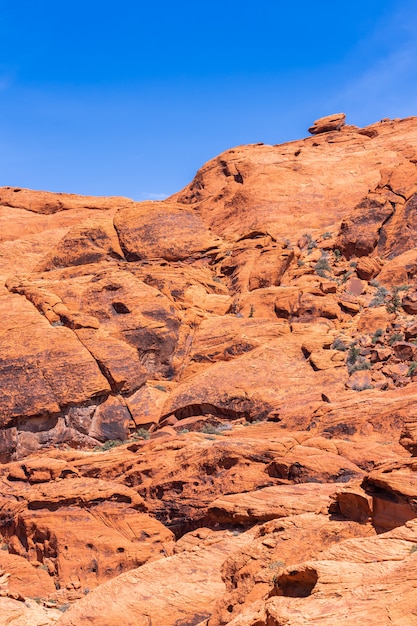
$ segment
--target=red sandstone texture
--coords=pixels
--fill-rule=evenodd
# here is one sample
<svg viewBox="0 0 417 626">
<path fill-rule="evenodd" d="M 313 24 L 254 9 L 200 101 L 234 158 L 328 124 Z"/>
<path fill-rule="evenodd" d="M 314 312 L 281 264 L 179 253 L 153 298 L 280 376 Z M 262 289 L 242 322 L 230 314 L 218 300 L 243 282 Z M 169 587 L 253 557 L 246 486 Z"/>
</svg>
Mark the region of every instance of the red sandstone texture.
<svg viewBox="0 0 417 626">
<path fill-rule="evenodd" d="M 120 626 L 285 626 L 353 624 L 414 626 L 417 622 L 417 461 L 417 118 L 385 120 L 365 128 L 346 125 L 344 113 L 316 120 L 309 138 L 275 146 L 259 144 L 231 149 L 204 165 L 187 188 L 162 202 L 137 203 L 125 198 L 93 198 L 4 187 L 0 191 L 0 622 L 18 626 L 77 625 Z"/>
</svg>

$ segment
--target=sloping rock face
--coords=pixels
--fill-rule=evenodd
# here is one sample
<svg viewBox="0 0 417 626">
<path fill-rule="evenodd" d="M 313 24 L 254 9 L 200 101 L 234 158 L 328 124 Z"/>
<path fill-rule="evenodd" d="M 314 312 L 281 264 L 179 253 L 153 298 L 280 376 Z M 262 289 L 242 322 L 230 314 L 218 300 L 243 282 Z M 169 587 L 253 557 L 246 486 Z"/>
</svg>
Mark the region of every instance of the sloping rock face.
<svg viewBox="0 0 417 626">
<path fill-rule="evenodd" d="M 6 623 L 205 626 L 351 623 L 354 616 L 370 624 L 415 624 L 415 557 L 417 414 L 417 118 L 383 121 L 362 129 L 345 124 L 344 113 L 316 120 L 309 138 L 277 146 L 257 145 L 235 147 L 204 165 L 186 188 L 165 201 L 136 203 L 126 198 L 91 198 L 6 187 L 0 188 L 0 566 L 0 613 Z"/>
<path fill-rule="evenodd" d="M 374 538 L 358 538 L 345 541 L 322 552 L 319 558 L 286 568 L 277 576 L 272 597 L 265 602 L 259 602 L 228 623 L 232 626 L 279 626 L 283 624 L 317 624 L 328 626 L 335 623 L 352 624 L 354 620 L 363 620 L 365 624 L 388 623 L 411 625 L 415 621 L 416 609 L 415 587 L 416 581 L 415 552 L 416 526 L 415 521 L 399 529 Z"/>
</svg>

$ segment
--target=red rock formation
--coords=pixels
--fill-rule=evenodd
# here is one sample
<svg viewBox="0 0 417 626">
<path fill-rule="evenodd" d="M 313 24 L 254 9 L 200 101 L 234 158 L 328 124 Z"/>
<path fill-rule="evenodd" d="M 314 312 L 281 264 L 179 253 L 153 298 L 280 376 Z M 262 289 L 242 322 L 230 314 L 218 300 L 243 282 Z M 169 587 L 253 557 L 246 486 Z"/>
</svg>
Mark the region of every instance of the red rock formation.
<svg viewBox="0 0 417 626">
<path fill-rule="evenodd" d="M 308 129 L 311 134 L 318 134 L 331 131 L 340 130 L 345 124 L 345 120 L 346 116 L 343 112 L 339 114 L 335 114 L 323 117 L 315 121 L 313 125 Z"/>
<path fill-rule="evenodd" d="M 310 130 L 315 136 L 278 146 L 253 145 L 234 148 L 205 164 L 186 188 L 165 201 L 137 203 L 125 198 L 92 198 L 3 187 L 0 191 L 0 531 L 3 541 L 0 558 L 0 621 L 13 624 L 65 624 L 250 625 L 351 623 L 373 610 L 372 624 L 413 624 L 415 504 L 414 459 L 417 449 L 417 272 L 415 207 L 417 195 L 417 118 L 386 120 L 363 129 L 345 125 L 343 114 L 319 119 Z"/>
</svg>

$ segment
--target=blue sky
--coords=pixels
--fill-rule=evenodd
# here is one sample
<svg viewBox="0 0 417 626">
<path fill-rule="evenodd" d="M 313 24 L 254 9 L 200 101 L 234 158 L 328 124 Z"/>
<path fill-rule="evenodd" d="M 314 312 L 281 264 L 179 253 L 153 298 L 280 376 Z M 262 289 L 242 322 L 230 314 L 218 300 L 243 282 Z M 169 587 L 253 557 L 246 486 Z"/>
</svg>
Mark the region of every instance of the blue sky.
<svg viewBox="0 0 417 626">
<path fill-rule="evenodd" d="M 414 1 L 354 0 L 348 3 L 268 0 L 155 1 L 114 0 L 0 0 L 0 184 L 83 194 L 128 196 L 138 200 L 162 198 L 184 187 L 203 163 L 233 145 L 262 141 L 273 144 L 304 137 L 315 118 L 344 110 L 349 124 L 365 125 L 386 117 L 417 115 L 417 6 Z"/>
</svg>

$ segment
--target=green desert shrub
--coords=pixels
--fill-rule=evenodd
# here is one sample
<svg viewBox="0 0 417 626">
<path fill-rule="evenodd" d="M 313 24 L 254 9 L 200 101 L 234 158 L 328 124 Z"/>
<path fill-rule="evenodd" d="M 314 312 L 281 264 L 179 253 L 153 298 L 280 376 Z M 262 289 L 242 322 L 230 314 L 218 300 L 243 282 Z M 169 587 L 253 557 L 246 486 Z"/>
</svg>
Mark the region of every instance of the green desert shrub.
<svg viewBox="0 0 417 626">
<path fill-rule="evenodd" d="M 370 307 L 375 308 L 373 307 L 378 307 L 383 305 L 386 304 L 387 300 L 390 295 L 390 294 L 389 290 L 382 286 L 378 286 L 377 291 L 372 299 L 369 304 Z"/>
<path fill-rule="evenodd" d="M 402 341 L 404 337 L 402 333 L 393 333 L 389 339 L 388 342 L 388 344 L 392 346 L 395 343 L 399 341 Z"/>
<path fill-rule="evenodd" d="M 348 350 L 348 346 L 345 344 L 341 338 L 337 337 L 333 342 L 331 346 L 332 349 L 340 351 L 346 351 Z"/>
<path fill-rule="evenodd" d="M 102 446 L 98 446 L 95 450 L 102 451 L 106 451 L 123 444 L 123 441 L 119 439 L 115 439 L 117 440 L 109 440 L 105 442 Z"/>
<path fill-rule="evenodd" d="M 364 357 L 360 355 L 360 348 L 353 342 L 349 347 L 349 349 L 346 362 L 349 374 L 362 370 L 367 370 L 371 368 L 371 363 Z"/>
<path fill-rule="evenodd" d="M 384 330 L 382 328 L 378 328 L 374 333 L 371 339 L 372 344 L 374 344 L 378 342 L 383 335 L 384 334 Z"/>
<path fill-rule="evenodd" d="M 417 361 L 414 361 L 410 363 L 406 376 L 411 377 L 417 370 Z"/>
<path fill-rule="evenodd" d="M 358 358 L 360 353 L 360 349 L 356 344 L 355 342 L 354 342 L 350 344 L 347 357 L 347 363 L 351 365 L 355 363 Z"/>
<path fill-rule="evenodd" d="M 302 236 L 305 238 L 306 242 L 306 246 L 308 251 L 310 251 L 317 247 L 317 242 L 313 239 L 311 234 L 310 233 L 306 233 Z"/>
<path fill-rule="evenodd" d="M 351 374 L 357 371 L 365 370 L 369 370 L 371 368 L 371 364 L 366 358 L 362 356 L 359 356 L 353 364 L 348 364 L 348 368 L 349 374 Z"/>
<path fill-rule="evenodd" d="M 219 428 L 210 424 L 205 424 L 201 430 L 202 433 L 207 434 L 219 434 Z"/>
<path fill-rule="evenodd" d="M 314 268 L 316 274 L 324 278 L 326 278 L 328 274 L 332 272 L 331 266 L 329 264 L 328 260 L 327 255 L 323 255 L 317 262 Z"/>
<path fill-rule="evenodd" d="M 354 383 L 351 388 L 352 388 L 352 390 L 361 392 L 361 391 L 373 389 L 373 386 L 367 383 Z"/>
<path fill-rule="evenodd" d="M 394 288 L 392 293 L 390 295 L 387 303 L 386 304 L 386 308 L 387 312 L 391 313 L 395 313 L 401 308 L 402 300 L 400 296 L 400 289 L 398 288 Z"/>
<path fill-rule="evenodd" d="M 141 438 L 148 439 L 150 438 L 150 434 L 149 431 L 143 428 L 137 428 L 133 434 L 132 436 L 135 438 Z"/>
</svg>

